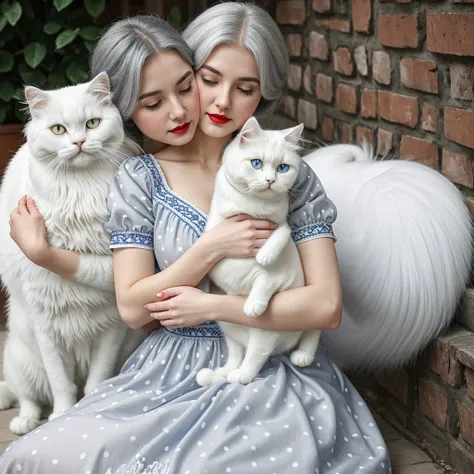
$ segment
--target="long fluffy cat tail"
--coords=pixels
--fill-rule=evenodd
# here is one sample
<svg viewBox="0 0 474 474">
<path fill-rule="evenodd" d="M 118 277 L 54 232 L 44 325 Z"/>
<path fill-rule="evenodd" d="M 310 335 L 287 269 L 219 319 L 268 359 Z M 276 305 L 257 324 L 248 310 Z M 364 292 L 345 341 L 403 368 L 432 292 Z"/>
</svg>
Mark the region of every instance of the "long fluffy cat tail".
<svg viewBox="0 0 474 474">
<path fill-rule="evenodd" d="M 473 235 L 470 214 L 462 195 L 452 183 L 438 172 L 419 163 L 400 160 L 374 161 L 368 148 L 363 149 L 350 145 L 328 146 L 304 158 L 320 178 L 329 198 L 335 203 L 339 214 L 334 226 L 337 239 L 336 247 L 343 287 L 344 307 L 343 321 L 338 331 L 325 331 L 322 337 L 331 357 L 344 369 L 355 371 L 374 371 L 402 366 L 413 359 L 430 341 L 441 333 L 451 322 L 457 305 L 468 281 L 473 251 Z"/>
<path fill-rule="evenodd" d="M 0 410 L 5 410 L 11 408 L 16 404 L 17 400 L 15 396 L 8 386 L 7 382 L 5 381 L 1 381 L 0 384 Z"/>
</svg>

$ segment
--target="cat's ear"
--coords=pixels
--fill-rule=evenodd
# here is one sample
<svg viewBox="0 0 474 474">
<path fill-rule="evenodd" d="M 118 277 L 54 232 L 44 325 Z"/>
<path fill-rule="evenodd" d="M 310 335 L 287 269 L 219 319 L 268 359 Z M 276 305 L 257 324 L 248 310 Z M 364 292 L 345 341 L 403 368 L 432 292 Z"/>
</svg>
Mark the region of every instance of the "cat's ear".
<svg viewBox="0 0 474 474">
<path fill-rule="evenodd" d="M 91 80 L 87 88 L 87 92 L 99 98 L 99 99 L 103 104 L 110 103 L 112 98 L 111 96 L 110 83 L 109 78 L 106 72 L 101 72 Z"/>
<path fill-rule="evenodd" d="M 24 91 L 25 95 L 28 105 L 30 113 L 33 115 L 34 111 L 40 109 L 44 108 L 48 101 L 50 97 L 48 93 L 36 87 L 32 86 L 26 86 Z"/>
<path fill-rule="evenodd" d="M 302 133 L 304 129 L 304 124 L 302 123 L 298 125 L 298 126 L 282 130 L 282 133 L 284 137 L 285 141 L 286 141 L 294 145 L 297 145 L 301 137 Z"/>
<path fill-rule="evenodd" d="M 248 140 L 251 140 L 259 137 L 263 132 L 256 118 L 251 116 L 243 126 L 239 134 L 239 143 L 241 146 L 246 144 Z"/>
</svg>

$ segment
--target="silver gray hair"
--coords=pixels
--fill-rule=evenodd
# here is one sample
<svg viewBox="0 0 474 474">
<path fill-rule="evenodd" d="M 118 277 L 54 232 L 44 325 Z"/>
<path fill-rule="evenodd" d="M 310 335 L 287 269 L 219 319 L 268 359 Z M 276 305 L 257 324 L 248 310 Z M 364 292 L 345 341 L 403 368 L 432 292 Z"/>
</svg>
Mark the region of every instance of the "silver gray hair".
<svg viewBox="0 0 474 474">
<path fill-rule="evenodd" d="M 199 69 L 205 62 L 215 48 L 222 44 L 238 44 L 244 46 L 254 54 L 260 76 L 262 98 L 255 115 L 264 115 L 270 113 L 275 109 L 285 92 L 287 81 L 289 59 L 285 42 L 282 34 L 272 17 L 263 9 L 251 3 L 225 2 L 213 6 L 202 13 L 187 26 L 183 33 L 183 37 L 193 51 L 195 69 Z"/>
<path fill-rule="evenodd" d="M 136 137 L 138 130 L 130 119 L 137 106 L 141 87 L 141 78 L 143 67 L 148 58 L 160 51 L 173 49 L 180 53 L 184 60 L 193 66 L 192 51 L 178 31 L 165 21 L 155 15 L 139 15 L 132 17 L 126 18 L 113 23 L 100 38 L 91 56 L 90 65 L 90 71 L 93 78 L 103 70 L 107 73 L 110 81 L 113 101 L 120 112 L 124 121 L 126 129 Z"/>
</svg>

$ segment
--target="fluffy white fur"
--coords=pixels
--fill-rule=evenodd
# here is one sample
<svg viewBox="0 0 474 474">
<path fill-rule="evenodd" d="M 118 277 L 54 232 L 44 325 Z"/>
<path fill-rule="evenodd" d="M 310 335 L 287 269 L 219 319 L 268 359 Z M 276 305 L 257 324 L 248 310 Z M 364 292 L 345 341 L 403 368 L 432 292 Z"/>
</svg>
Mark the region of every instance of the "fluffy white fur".
<svg viewBox="0 0 474 474">
<path fill-rule="evenodd" d="M 304 158 L 320 178 L 328 196 L 335 203 L 338 213 L 334 228 L 337 239 L 336 247 L 343 287 L 344 311 L 341 327 L 334 331 L 325 331 L 322 337 L 331 357 L 344 369 L 354 371 L 374 371 L 399 367 L 409 362 L 434 338 L 451 323 L 457 304 L 467 284 L 473 251 L 472 226 L 469 212 L 461 194 L 451 182 L 433 169 L 415 162 L 396 160 L 375 161 L 368 147 L 361 148 L 353 145 L 334 145 L 315 150 Z"/>
<path fill-rule="evenodd" d="M 32 117 L 26 128 L 27 143 L 23 145 L 8 165 L 0 192 L 0 276 L 8 292 L 8 333 L 4 353 L 4 368 L 5 382 L 0 383 L 0 409 L 6 409 L 19 402 L 20 414 L 11 421 L 10 430 L 17 434 L 23 434 L 39 425 L 42 414 L 42 404 L 54 407 L 50 418 L 54 418 L 76 403 L 79 391 L 88 392 L 105 379 L 113 375 L 116 365 L 131 353 L 144 337 L 142 330 L 130 331 L 120 319 L 115 302 L 112 266 L 112 255 L 109 249 L 109 237 L 102 227 L 107 216 L 106 199 L 109 185 L 118 166 L 125 157 L 138 151 L 131 141 L 125 141 L 120 113 L 112 104 L 107 74 L 102 73 L 88 83 L 47 92 L 28 86 L 25 91 Z M 67 280 L 34 264 L 24 256 L 9 234 L 8 219 L 19 198 L 26 194 L 33 198 L 45 220 L 50 246 L 80 251 L 80 267 L 72 280 Z M 50 128 L 56 124 L 64 125 L 68 132 L 56 136 Z M 96 128 L 88 129 L 85 123 L 94 118 L 102 119 Z"/>
<path fill-rule="evenodd" d="M 222 166 L 218 172 L 206 230 L 211 229 L 227 217 L 243 213 L 275 222 L 278 226 L 271 236 L 259 251 L 255 259 L 223 259 L 208 273 L 216 285 L 228 294 L 248 294 L 243 310 L 248 317 L 258 317 L 265 311 L 272 296 L 279 291 L 304 286 L 304 276 L 302 266 L 296 246 L 292 240 L 287 218 L 289 206 L 288 193 L 297 178 L 301 160 L 296 151 L 296 145 L 303 129 L 302 125 L 282 131 L 263 131 L 254 117 L 246 122 L 239 134 L 225 150 Z M 198 373 L 197 380 L 200 385 L 208 385 L 225 378 L 231 383 L 249 383 L 255 378 L 269 356 L 289 351 L 298 344 L 297 350 L 293 351 L 290 357 L 294 365 L 306 366 L 313 362 L 321 331 L 290 332 L 263 330 L 224 322 L 220 322 L 228 348 L 228 360 L 224 366 L 215 370 L 204 369 Z M 284 164 L 289 165 L 287 172 L 278 171 L 278 166 Z M 252 164 L 255 159 L 261 160 L 256 169 Z"/>
</svg>

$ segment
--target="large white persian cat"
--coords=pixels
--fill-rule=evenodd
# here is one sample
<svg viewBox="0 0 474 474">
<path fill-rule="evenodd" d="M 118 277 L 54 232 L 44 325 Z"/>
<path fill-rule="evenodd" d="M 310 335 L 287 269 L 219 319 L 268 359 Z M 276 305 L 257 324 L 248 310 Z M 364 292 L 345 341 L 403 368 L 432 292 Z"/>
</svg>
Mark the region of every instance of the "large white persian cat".
<svg viewBox="0 0 474 474">
<path fill-rule="evenodd" d="M 27 143 L 21 147 L 8 166 L 0 192 L 0 277 L 8 292 L 8 331 L 4 354 L 4 369 L 5 381 L 0 383 L 0 409 L 6 409 L 19 401 L 20 413 L 10 422 L 10 430 L 17 434 L 23 434 L 39 425 L 42 417 L 42 405 L 52 406 L 51 418 L 57 417 L 77 402 L 78 390 L 87 393 L 105 379 L 112 376 L 119 360 L 128 356 L 143 339 L 143 331 L 130 331 L 121 320 L 116 307 L 109 236 L 102 226 L 108 215 L 106 201 L 109 185 L 120 162 L 125 158 L 138 152 L 134 143 L 125 138 L 120 114 L 112 103 L 108 76 L 102 72 L 90 82 L 53 91 L 45 91 L 32 87 L 25 88 L 31 116 L 26 128 Z M 9 235 L 8 217 L 24 194 L 33 198 L 45 221 L 48 241 L 52 247 L 80 251 L 80 268 L 70 281 L 32 263 L 21 251 Z"/>
<path fill-rule="evenodd" d="M 254 258 L 224 259 L 213 267 L 209 275 L 216 285 L 228 294 L 240 294 L 249 295 L 243 308 L 247 317 L 258 317 L 265 311 L 271 298 L 276 292 L 304 286 L 304 274 L 298 251 L 292 239 L 288 221 L 289 200 L 288 195 L 298 175 L 302 161 L 296 152 L 303 125 L 281 131 L 263 131 L 255 118 L 249 118 L 238 135 L 227 147 L 224 153 L 221 167 L 217 174 L 206 230 L 211 229 L 227 217 L 243 213 L 253 217 L 271 220 L 279 225 Z M 218 322 L 225 336 L 229 358 L 224 366 L 215 370 L 204 369 L 197 374 L 197 382 L 201 385 L 207 385 L 226 378 L 230 383 L 251 383 L 270 356 L 289 351 L 298 346 L 290 355 L 291 362 L 298 366 L 309 366 L 314 359 L 321 331 L 271 331 L 229 323 Z"/>
<path fill-rule="evenodd" d="M 422 349 L 451 323 L 458 303 L 468 281 L 473 249 L 472 226 L 470 214 L 460 191 L 446 178 L 438 172 L 419 163 L 401 160 L 375 161 L 370 150 L 353 145 L 333 145 L 316 150 L 304 158 L 318 176 L 338 211 L 338 218 L 335 222 L 336 247 L 343 288 L 344 311 L 341 325 L 336 331 L 323 331 L 322 339 L 332 358 L 341 368 L 351 371 L 374 371 L 399 367 L 411 361 Z"/>
</svg>

